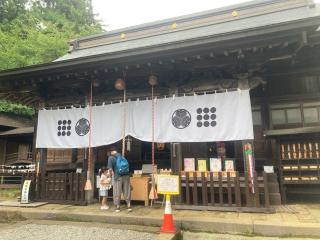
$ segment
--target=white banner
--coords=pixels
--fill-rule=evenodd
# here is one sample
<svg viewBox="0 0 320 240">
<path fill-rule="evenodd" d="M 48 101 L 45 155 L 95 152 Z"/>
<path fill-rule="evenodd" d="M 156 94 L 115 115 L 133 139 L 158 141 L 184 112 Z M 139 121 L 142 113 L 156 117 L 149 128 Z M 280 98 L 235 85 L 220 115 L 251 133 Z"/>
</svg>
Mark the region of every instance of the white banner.
<svg viewBox="0 0 320 240">
<path fill-rule="evenodd" d="M 253 139 L 253 130 L 250 98 L 248 90 L 231 92 L 181 97 L 173 97 L 155 100 L 155 142 L 201 142 L 224 141 Z M 134 137 L 143 141 L 151 141 L 152 137 L 152 121 L 151 100 L 141 101 L 130 101 L 124 104 L 122 103 L 92 107 L 91 125 L 90 123 L 89 108 L 77 109 L 43 110 L 39 111 L 36 148 L 80 148 L 89 146 L 89 136 L 90 126 L 92 131 L 91 146 L 93 147 L 111 144 L 118 141 L 122 138 L 123 130 L 124 105 L 126 110 L 126 125 L 125 134 Z"/>
</svg>

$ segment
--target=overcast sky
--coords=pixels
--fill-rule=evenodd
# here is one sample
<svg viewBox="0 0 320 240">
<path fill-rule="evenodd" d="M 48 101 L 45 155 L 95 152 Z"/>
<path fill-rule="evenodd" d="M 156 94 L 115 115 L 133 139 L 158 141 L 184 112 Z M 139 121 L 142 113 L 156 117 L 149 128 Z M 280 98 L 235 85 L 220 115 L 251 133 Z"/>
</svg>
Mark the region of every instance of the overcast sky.
<svg viewBox="0 0 320 240">
<path fill-rule="evenodd" d="M 93 4 L 94 12 L 98 14 L 98 18 L 102 20 L 105 25 L 105 30 L 111 30 L 135 25 L 154 21 L 178 16 L 226 6 L 246 2 L 249 0 L 112 0 L 92 0 Z M 320 0 L 315 1 L 320 2 Z"/>
</svg>

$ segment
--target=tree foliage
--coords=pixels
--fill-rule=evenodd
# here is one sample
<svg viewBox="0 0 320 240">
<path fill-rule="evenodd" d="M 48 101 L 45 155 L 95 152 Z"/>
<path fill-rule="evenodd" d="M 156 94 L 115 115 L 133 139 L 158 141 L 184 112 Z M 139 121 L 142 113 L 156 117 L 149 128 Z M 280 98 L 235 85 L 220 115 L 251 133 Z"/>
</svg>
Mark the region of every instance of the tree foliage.
<svg viewBox="0 0 320 240">
<path fill-rule="evenodd" d="M 92 10 L 91 0 L 0 0 L 0 70 L 27 66 L 51 61 L 65 54 L 68 49 L 68 42 L 73 39 L 83 36 L 101 32 L 102 30 L 101 24 L 96 20 Z"/>
<path fill-rule="evenodd" d="M 92 10 L 92 5 L 91 0 L 0 0 L 0 70 L 23 67 L 36 64 L 53 61 L 67 52 L 69 46 L 68 42 L 73 39 L 83 36 L 101 32 L 102 28 L 100 22 L 96 20 Z M 4 101 L 0 101 L 0 112 L 3 112 L 30 117 L 34 115 L 34 110 L 25 106 Z"/>
<path fill-rule="evenodd" d="M 0 100 L 0 111 L 1 113 L 5 113 L 17 115 L 27 117 L 31 117 L 35 114 L 35 110 L 29 107 L 18 104 L 11 103 L 4 100 Z"/>
</svg>

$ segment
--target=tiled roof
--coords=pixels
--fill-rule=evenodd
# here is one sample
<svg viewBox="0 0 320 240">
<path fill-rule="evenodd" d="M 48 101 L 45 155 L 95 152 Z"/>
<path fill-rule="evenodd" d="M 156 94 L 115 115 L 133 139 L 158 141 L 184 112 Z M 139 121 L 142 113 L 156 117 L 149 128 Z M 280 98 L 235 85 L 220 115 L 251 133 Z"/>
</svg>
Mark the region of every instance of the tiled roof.
<svg viewBox="0 0 320 240">
<path fill-rule="evenodd" d="M 312 1 L 306 0 L 258 0 L 245 3 L 208 11 L 165 20 L 136 26 L 112 31 L 103 34 L 95 35 L 79 39 L 72 42 L 72 50 L 67 54 L 56 60 L 57 61 L 69 60 L 92 56 L 105 55 L 124 52 L 134 50 L 151 48 L 158 46 L 163 46 L 196 40 L 209 38 L 213 39 L 226 35 L 241 32 L 277 26 L 300 21 L 316 17 L 320 17 L 320 6 L 314 5 Z"/>
</svg>

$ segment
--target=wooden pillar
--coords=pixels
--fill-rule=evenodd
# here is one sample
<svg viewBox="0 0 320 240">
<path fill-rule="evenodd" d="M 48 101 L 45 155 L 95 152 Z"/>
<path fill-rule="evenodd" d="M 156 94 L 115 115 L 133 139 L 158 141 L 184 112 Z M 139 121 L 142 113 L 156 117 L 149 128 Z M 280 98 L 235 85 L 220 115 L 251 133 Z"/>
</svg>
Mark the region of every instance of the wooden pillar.
<svg viewBox="0 0 320 240">
<path fill-rule="evenodd" d="M 5 165 L 6 159 L 6 155 L 7 141 L 7 137 L 4 137 L 4 138 L 0 140 L 0 147 L 1 145 L 0 154 L 1 154 L 0 159 L 0 165 Z"/>
<path fill-rule="evenodd" d="M 180 171 L 182 171 L 182 150 L 181 143 L 171 143 L 171 168 L 173 173 L 176 174 L 180 174 Z"/>
<path fill-rule="evenodd" d="M 34 164 L 36 161 L 36 156 L 37 152 L 36 147 L 36 137 L 37 133 L 38 119 L 38 110 L 36 110 L 33 122 L 34 128 L 33 136 L 32 145 L 32 160 Z"/>
<path fill-rule="evenodd" d="M 181 143 L 171 143 L 171 168 L 173 173 L 179 175 L 182 169 L 182 152 Z M 175 204 L 181 202 L 181 194 L 183 193 L 180 193 L 180 196 L 174 196 L 173 200 L 173 204 Z"/>
<path fill-rule="evenodd" d="M 39 150 L 40 156 L 40 160 L 39 167 L 40 171 L 39 171 L 42 176 L 44 176 L 46 174 L 47 158 L 47 150 L 46 148 L 42 148 L 40 149 Z"/>
<path fill-rule="evenodd" d="M 281 200 L 283 204 L 286 204 L 286 190 L 283 182 L 283 178 L 282 167 L 280 155 L 280 138 L 278 137 L 276 141 L 276 155 L 277 165 L 279 176 L 279 186 L 280 188 Z"/>
</svg>

